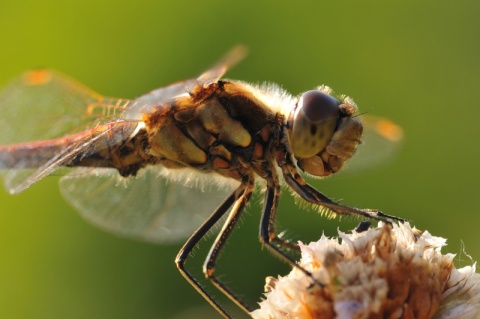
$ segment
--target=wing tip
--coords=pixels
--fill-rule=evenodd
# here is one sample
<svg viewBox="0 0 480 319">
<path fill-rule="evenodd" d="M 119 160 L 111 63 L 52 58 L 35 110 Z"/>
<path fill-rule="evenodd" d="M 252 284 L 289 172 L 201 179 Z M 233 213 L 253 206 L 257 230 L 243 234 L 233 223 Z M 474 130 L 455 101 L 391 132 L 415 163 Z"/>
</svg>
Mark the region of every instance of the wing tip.
<svg viewBox="0 0 480 319">
<path fill-rule="evenodd" d="M 37 86 L 44 85 L 48 83 L 52 80 L 52 73 L 50 70 L 46 69 L 33 69 L 35 70 L 30 70 L 24 73 L 22 79 L 24 84 L 30 86 Z"/>
</svg>

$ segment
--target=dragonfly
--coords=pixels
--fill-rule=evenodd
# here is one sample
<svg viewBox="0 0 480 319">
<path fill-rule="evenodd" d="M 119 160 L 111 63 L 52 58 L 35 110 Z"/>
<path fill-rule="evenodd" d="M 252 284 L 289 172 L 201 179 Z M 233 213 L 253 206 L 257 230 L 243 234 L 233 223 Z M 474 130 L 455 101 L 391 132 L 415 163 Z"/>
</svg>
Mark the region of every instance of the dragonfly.
<svg viewBox="0 0 480 319">
<path fill-rule="evenodd" d="M 389 222 L 404 220 L 372 209 L 362 209 L 337 203 L 307 183 L 303 176 L 325 177 L 339 172 L 361 144 L 364 125 L 353 100 L 345 95 L 335 96 L 329 87 L 323 85 L 294 97 L 276 84 L 255 85 L 240 81 L 223 79 L 224 73 L 246 56 L 247 48 L 238 45 L 212 67 L 199 76 L 156 89 L 135 99 L 121 99 L 102 96 L 72 79 L 53 70 L 31 70 L 14 80 L 0 92 L 0 169 L 6 190 L 13 194 L 22 192 L 46 176 L 61 174 L 59 182 L 62 195 L 87 220 L 105 230 L 121 235 L 157 243 L 166 243 L 188 238 L 176 257 L 175 263 L 183 277 L 225 318 L 230 318 L 229 314 L 201 285 L 184 265 L 197 244 L 220 220 L 223 224 L 207 255 L 203 268 L 206 277 L 222 292 L 247 313 L 253 309 L 214 274 L 218 256 L 250 200 L 254 191 L 263 192 L 264 199 L 260 223 L 260 241 L 270 252 L 303 271 L 313 279 L 308 272 L 298 266 L 287 251 L 298 247 L 278 234 L 275 223 L 282 187 L 290 189 L 296 196 L 313 207 L 338 215 L 352 215 Z M 367 121 L 381 140 L 394 144 L 401 136 L 401 128 L 387 119 L 370 117 Z"/>
</svg>

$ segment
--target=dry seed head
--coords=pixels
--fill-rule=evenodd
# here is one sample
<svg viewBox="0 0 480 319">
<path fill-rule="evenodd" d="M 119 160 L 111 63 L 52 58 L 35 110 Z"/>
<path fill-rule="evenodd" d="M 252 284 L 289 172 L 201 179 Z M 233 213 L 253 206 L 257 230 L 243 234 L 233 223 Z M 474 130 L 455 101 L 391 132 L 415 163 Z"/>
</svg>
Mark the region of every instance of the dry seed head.
<svg viewBox="0 0 480 319">
<path fill-rule="evenodd" d="M 295 318 L 322 319 L 335 318 L 339 319 L 382 318 L 433 318 L 437 319 L 456 318 L 480 318 L 480 274 L 475 274 L 475 265 L 457 270 L 453 264 L 454 254 L 441 254 L 441 247 L 445 245 L 446 240 L 411 228 L 409 224 L 391 225 L 380 223 L 378 228 L 368 230 L 364 232 L 347 234 L 340 232 L 341 244 L 337 238 L 331 239 L 324 236 L 317 242 L 306 245 L 299 243 L 303 254 L 299 264 L 325 286 L 312 285 L 311 280 L 296 268 L 287 276 L 276 279 L 269 277 L 267 298 L 259 304 L 261 308 L 251 313 L 254 319 L 291 319 Z"/>
</svg>

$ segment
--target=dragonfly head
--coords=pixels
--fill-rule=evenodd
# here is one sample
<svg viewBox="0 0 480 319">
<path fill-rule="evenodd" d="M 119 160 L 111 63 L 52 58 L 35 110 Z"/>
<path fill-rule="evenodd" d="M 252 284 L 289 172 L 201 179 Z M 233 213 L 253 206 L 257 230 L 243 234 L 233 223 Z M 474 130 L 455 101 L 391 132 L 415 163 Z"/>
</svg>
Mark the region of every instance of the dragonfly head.
<svg viewBox="0 0 480 319">
<path fill-rule="evenodd" d="M 350 98 L 342 96 L 340 100 L 331 95 L 332 90 L 324 85 L 315 90 L 307 91 L 301 95 L 288 120 L 288 135 L 291 147 L 299 168 L 305 172 L 315 176 L 327 176 L 340 170 L 346 160 L 352 156 L 356 147 L 360 142 L 362 131 L 362 125 L 357 119 L 352 117 L 357 111 L 356 105 Z"/>
</svg>

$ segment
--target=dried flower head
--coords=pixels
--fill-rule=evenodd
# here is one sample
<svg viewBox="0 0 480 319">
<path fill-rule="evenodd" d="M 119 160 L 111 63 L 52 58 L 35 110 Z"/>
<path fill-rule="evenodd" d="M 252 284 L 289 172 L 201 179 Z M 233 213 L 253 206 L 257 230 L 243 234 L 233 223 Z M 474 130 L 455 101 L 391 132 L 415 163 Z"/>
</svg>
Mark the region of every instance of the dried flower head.
<svg viewBox="0 0 480 319">
<path fill-rule="evenodd" d="M 411 228 L 409 224 L 392 225 L 380 223 L 378 228 L 347 234 L 339 232 L 340 241 L 323 236 L 319 241 L 306 245 L 300 243 L 302 257 L 299 265 L 312 273 L 313 277 L 324 285 L 313 284 L 311 279 L 298 269 L 293 269 L 289 275 L 276 279 L 269 276 L 266 287 L 266 299 L 260 303 L 260 308 L 250 314 L 256 319 L 306 318 L 310 319 L 385 318 L 434 318 L 438 319 L 453 318 L 480 318 L 480 274 L 475 273 L 475 265 L 457 270 L 453 264 L 454 254 L 441 254 L 441 247 L 445 245 L 446 240 Z"/>
</svg>

